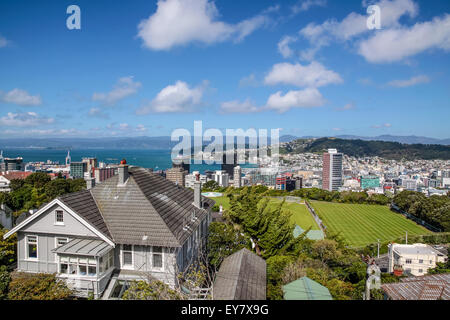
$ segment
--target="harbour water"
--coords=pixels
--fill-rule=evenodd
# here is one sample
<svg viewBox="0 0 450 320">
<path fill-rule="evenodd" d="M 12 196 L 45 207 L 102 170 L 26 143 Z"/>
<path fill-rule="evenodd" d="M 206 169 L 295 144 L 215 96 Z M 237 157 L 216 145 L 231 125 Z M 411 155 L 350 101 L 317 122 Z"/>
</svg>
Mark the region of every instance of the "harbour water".
<svg viewBox="0 0 450 320">
<path fill-rule="evenodd" d="M 70 151 L 71 161 L 80 161 L 85 157 L 93 157 L 97 158 L 99 162 L 112 163 L 117 163 L 126 158 L 128 164 L 156 170 L 164 170 L 172 167 L 171 158 L 171 150 L 147 150 L 97 149 L 75 149 Z M 48 160 L 59 162 L 59 164 L 64 164 L 67 153 L 67 150 L 59 149 L 48 149 L 19 148 L 15 149 L 3 149 L 3 156 L 12 158 L 17 157 L 22 157 L 24 162 L 36 162 L 40 161 L 45 162 Z M 215 164 L 209 165 L 204 164 L 200 165 L 192 164 L 190 171 L 200 171 L 201 174 L 206 170 L 220 170 L 220 165 Z M 249 167 L 249 165 L 244 165 L 241 167 Z"/>
</svg>

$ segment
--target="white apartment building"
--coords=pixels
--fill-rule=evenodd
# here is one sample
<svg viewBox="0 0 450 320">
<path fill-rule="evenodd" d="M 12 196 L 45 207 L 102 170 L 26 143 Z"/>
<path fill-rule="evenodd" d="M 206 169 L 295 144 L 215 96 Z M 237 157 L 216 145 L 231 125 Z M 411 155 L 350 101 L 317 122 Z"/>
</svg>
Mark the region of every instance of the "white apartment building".
<svg viewBox="0 0 450 320">
<path fill-rule="evenodd" d="M 236 188 L 240 188 L 242 185 L 241 177 L 242 175 L 242 171 L 240 166 L 236 166 L 234 169 L 234 175 L 233 186 Z"/>
<path fill-rule="evenodd" d="M 436 263 L 441 263 L 447 261 L 447 256 L 427 244 L 415 243 L 417 244 L 397 244 L 393 243 L 388 245 L 388 250 L 389 264 L 388 269 L 391 274 L 394 270 L 394 266 L 401 266 L 405 274 L 410 274 L 414 276 L 421 276 L 427 274 L 429 268 L 436 268 Z"/>
<path fill-rule="evenodd" d="M 214 181 L 215 181 L 222 187 L 228 187 L 229 185 L 229 177 L 228 173 L 225 172 L 225 170 L 216 170 L 215 174 L 213 176 Z"/>
</svg>

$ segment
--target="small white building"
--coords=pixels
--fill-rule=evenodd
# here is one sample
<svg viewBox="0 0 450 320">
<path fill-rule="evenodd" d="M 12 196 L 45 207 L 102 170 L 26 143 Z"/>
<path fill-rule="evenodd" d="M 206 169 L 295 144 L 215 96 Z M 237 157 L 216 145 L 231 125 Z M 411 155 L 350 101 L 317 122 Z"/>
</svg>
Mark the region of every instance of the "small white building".
<svg viewBox="0 0 450 320">
<path fill-rule="evenodd" d="M 427 244 L 415 243 L 417 244 L 397 244 L 393 243 L 388 245 L 388 249 L 389 265 L 388 269 L 391 274 L 394 270 L 394 266 L 401 266 L 405 273 L 415 276 L 421 276 L 427 274 L 428 269 L 435 268 L 437 263 L 445 262 L 447 260 L 447 256 Z"/>
</svg>

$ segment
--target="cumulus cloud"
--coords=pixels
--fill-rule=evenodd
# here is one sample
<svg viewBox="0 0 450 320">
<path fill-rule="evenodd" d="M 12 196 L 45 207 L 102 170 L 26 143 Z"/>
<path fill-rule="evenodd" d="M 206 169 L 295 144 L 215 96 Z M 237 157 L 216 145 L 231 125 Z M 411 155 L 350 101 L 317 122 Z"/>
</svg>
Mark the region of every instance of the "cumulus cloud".
<svg viewBox="0 0 450 320">
<path fill-rule="evenodd" d="M 339 21 L 335 19 L 331 19 L 327 20 L 321 24 L 311 23 L 299 31 L 299 34 L 310 41 L 312 47 L 304 51 L 301 55 L 307 60 L 311 60 L 316 52 L 322 47 L 328 45 L 333 41 L 347 41 L 367 33 L 370 31 L 367 27 L 367 21 L 368 15 L 351 12 L 343 20 Z M 381 10 L 381 27 L 384 29 L 399 26 L 399 21 L 402 16 L 408 16 L 412 18 L 416 16 L 418 12 L 418 6 L 411 0 L 383 0 L 373 3 L 379 6 Z M 369 4 L 364 3 L 364 7 Z"/>
<path fill-rule="evenodd" d="M 16 113 L 9 112 L 7 115 L 0 118 L 0 125 L 16 127 L 32 127 L 41 125 L 45 125 L 54 123 L 54 118 L 45 117 L 41 116 L 34 112 Z"/>
<path fill-rule="evenodd" d="M 288 58 L 292 56 L 294 52 L 290 47 L 289 45 L 294 42 L 298 40 L 297 39 L 296 37 L 288 36 L 284 36 L 278 43 L 278 50 L 281 55 L 285 58 Z"/>
<path fill-rule="evenodd" d="M 250 101 L 250 99 L 248 99 L 243 102 L 236 100 L 225 102 L 224 101 L 221 105 L 220 112 L 223 113 L 252 113 L 261 111 L 261 108 L 259 108 Z"/>
<path fill-rule="evenodd" d="M 288 91 L 284 96 L 281 91 L 279 91 L 273 94 L 268 98 L 266 106 L 267 109 L 275 110 L 281 113 L 285 112 L 292 108 L 309 108 L 322 106 L 326 101 L 321 94 L 316 88 L 308 88 L 301 90 L 294 90 Z"/>
<path fill-rule="evenodd" d="M 236 41 L 240 41 L 256 30 L 267 24 L 270 20 L 267 14 L 274 11 L 275 7 L 271 8 L 260 14 L 235 24 L 229 24 L 219 20 L 219 13 L 213 1 L 205 0 L 158 0 L 156 12 L 147 19 L 141 21 L 138 27 L 138 37 L 141 38 L 145 47 L 154 50 L 168 50 L 176 46 L 185 45 L 192 42 L 196 42 L 210 44 L 227 40 L 232 38 Z"/>
<path fill-rule="evenodd" d="M 409 79 L 403 80 L 393 80 L 387 83 L 388 86 L 395 87 L 403 88 L 404 87 L 408 87 L 423 83 L 427 83 L 431 81 L 430 80 L 428 76 L 424 75 L 419 75 L 421 76 L 416 76 Z"/>
<path fill-rule="evenodd" d="M 192 88 L 185 82 L 181 81 L 177 81 L 174 85 L 170 85 L 161 90 L 153 100 L 137 110 L 137 115 L 142 115 L 150 113 L 163 113 L 186 112 L 192 112 L 194 108 L 200 105 L 203 94 L 208 84 L 207 82 L 204 82 L 199 86 Z"/>
<path fill-rule="evenodd" d="M 394 29 L 382 30 L 378 32 L 373 36 L 366 40 L 361 42 L 357 51 L 368 61 L 374 63 L 387 63 L 401 60 L 431 49 L 441 49 L 445 51 L 450 51 L 450 15 L 447 14 L 442 17 L 436 17 L 431 21 L 421 23 L 417 23 L 411 27 L 402 27 Z"/>
<path fill-rule="evenodd" d="M 128 77 L 123 77 L 119 79 L 114 87 L 110 92 L 106 93 L 94 93 L 92 99 L 93 101 L 97 101 L 101 102 L 105 105 L 111 106 L 114 105 L 121 100 L 127 97 L 136 93 L 141 86 L 141 83 L 133 80 L 134 76 L 126 76 Z"/>
<path fill-rule="evenodd" d="M 20 89 L 16 88 L 8 92 L 2 93 L 4 92 L 0 92 L 0 101 L 4 102 L 5 103 L 10 103 L 23 106 L 36 106 L 42 104 L 42 100 L 40 96 L 39 95 L 35 96 L 30 95 L 27 91 Z"/>
<path fill-rule="evenodd" d="M 326 69 L 323 65 L 314 61 L 307 65 L 304 66 L 298 63 L 294 64 L 288 63 L 283 63 L 275 64 L 266 76 L 264 80 L 265 84 L 270 85 L 275 85 L 279 84 L 292 85 L 300 87 L 318 87 L 330 84 L 335 84 L 342 83 L 343 81 L 339 74 L 331 70 Z"/>
</svg>

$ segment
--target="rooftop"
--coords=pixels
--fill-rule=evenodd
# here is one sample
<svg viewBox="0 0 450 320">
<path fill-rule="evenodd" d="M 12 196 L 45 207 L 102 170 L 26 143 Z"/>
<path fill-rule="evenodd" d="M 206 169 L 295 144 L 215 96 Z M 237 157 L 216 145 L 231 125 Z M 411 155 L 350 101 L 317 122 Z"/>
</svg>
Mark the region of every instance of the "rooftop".
<svg viewBox="0 0 450 320">
<path fill-rule="evenodd" d="M 381 287 L 391 300 L 450 300 L 450 274 L 437 274 L 435 275 L 428 275 L 417 277 L 410 277 L 402 279 L 400 283 L 395 283 L 383 284 Z"/>
</svg>

